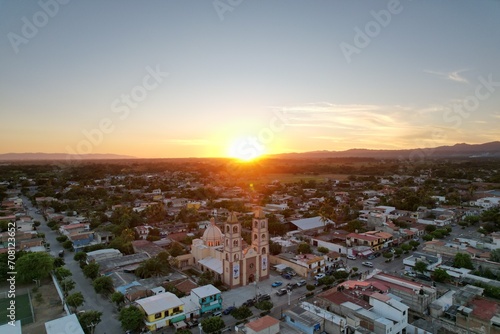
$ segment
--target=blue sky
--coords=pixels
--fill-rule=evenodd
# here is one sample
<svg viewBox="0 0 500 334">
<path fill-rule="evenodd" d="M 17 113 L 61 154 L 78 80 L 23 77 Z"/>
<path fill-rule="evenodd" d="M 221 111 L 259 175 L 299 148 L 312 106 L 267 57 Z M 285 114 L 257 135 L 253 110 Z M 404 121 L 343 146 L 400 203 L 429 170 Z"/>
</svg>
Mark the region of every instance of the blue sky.
<svg viewBox="0 0 500 334">
<path fill-rule="evenodd" d="M 38 1 L 0 1 L 0 153 L 16 152 L 116 153 L 144 157 L 227 156 L 229 150 L 234 155 L 325 150 L 432 147 L 460 142 L 477 143 L 499 140 L 500 107 L 500 1 L 248 1 L 69 1 L 44 0 Z"/>
</svg>

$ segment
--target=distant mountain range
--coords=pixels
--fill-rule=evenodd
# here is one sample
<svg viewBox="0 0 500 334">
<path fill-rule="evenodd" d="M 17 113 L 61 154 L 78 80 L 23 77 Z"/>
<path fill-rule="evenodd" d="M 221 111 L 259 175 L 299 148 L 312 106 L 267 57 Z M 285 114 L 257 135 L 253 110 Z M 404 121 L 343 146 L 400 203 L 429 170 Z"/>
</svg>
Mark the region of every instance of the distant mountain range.
<svg viewBox="0 0 500 334">
<path fill-rule="evenodd" d="M 279 154 L 270 156 L 276 158 L 295 158 L 299 159 L 310 158 L 375 158 L 394 159 L 425 158 L 461 158 L 496 157 L 500 158 L 500 141 L 496 141 L 482 144 L 471 144 L 461 143 L 450 146 L 441 146 L 433 148 L 423 148 L 399 150 L 381 150 L 359 149 L 351 149 L 343 151 L 328 151 L 324 150 L 299 153 L 289 153 Z"/>
<path fill-rule="evenodd" d="M 90 154 L 74 155 L 63 153 L 6 153 L 4 154 L 0 154 L 0 161 L 14 161 L 45 160 L 74 160 L 72 161 L 81 160 L 99 160 L 122 159 L 136 159 L 136 157 L 126 155 L 108 154 Z"/>
</svg>

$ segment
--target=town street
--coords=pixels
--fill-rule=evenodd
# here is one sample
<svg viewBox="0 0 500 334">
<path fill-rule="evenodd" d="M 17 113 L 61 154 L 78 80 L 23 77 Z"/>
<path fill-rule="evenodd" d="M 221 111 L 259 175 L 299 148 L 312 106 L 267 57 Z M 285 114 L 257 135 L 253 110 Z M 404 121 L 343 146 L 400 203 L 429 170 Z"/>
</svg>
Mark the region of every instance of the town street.
<svg viewBox="0 0 500 334">
<path fill-rule="evenodd" d="M 85 301 L 84 305 L 79 308 L 79 311 L 86 310 L 94 310 L 102 312 L 101 323 L 96 326 L 94 330 L 94 334 L 120 334 L 124 332 L 121 327 L 115 305 L 108 300 L 95 293 L 91 280 L 85 277 L 77 262 L 73 260 L 74 253 L 65 250 L 64 259 L 66 263 L 65 267 L 69 269 L 72 273 L 71 279 L 75 282 L 75 289 L 71 292 L 80 292 L 83 294 Z M 58 235 L 57 231 L 52 231 L 47 225 L 42 215 L 36 213 L 37 208 L 34 208 L 28 198 L 22 196 L 23 202 L 27 209 L 27 213 L 35 220 L 40 221 L 41 225 L 37 229 L 38 232 L 45 233 L 45 238 L 46 242 L 50 243 L 51 253 L 55 254 L 64 249 L 56 239 Z"/>
</svg>

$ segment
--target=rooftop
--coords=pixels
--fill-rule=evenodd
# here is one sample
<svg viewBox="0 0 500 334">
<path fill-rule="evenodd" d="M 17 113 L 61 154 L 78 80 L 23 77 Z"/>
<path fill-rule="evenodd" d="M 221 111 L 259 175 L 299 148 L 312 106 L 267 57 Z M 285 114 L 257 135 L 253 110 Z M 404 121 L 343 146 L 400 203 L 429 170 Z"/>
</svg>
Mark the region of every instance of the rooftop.
<svg viewBox="0 0 500 334">
<path fill-rule="evenodd" d="M 216 294 L 220 294 L 222 292 L 211 284 L 207 284 L 209 285 L 202 286 L 191 290 L 191 293 L 194 294 L 200 298 L 203 298 L 211 296 Z"/>
<path fill-rule="evenodd" d="M 150 315 L 154 314 L 173 308 L 181 306 L 184 304 L 177 296 L 170 292 L 166 292 L 157 295 L 137 300 L 136 303 L 140 305 L 145 312 Z"/>
<path fill-rule="evenodd" d="M 263 317 L 252 321 L 246 324 L 245 326 L 251 329 L 256 332 L 259 332 L 275 325 L 280 323 L 280 321 L 268 315 L 267 315 Z"/>
</svg>

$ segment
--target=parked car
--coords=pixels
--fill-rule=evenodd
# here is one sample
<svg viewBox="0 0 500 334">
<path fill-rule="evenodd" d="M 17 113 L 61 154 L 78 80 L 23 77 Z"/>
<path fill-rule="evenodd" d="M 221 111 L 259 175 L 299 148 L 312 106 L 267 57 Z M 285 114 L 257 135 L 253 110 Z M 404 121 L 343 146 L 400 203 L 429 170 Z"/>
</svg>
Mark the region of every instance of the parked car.
<svg viewBox="0 0 500 334">
<path fill-rule="evenodd" d="M 283 283 L 280 281 L 276 281 L 272 283 L 272 287 L 278 287 L 282 285 Z"/>
<path fill-rule="evenodd" d="M 366 261 L 362 262 L 362 265 L 365 266 L 369 267 L 373 267 L 373 263 L 368 261 Z"/>
<path fill-rule="evenodd" d="M 289 280 L 292 279 L 292 275 L 288 274 L 289 273 L 286 273 L 282 274 L 282 277 Z"/>
<path fill-rule="evenodd" d="M 260 302 L 266 300 L 270 300 L 271 298 L 272 297 L 268 294 L 263 294 L 265 295 L 261 295 L 256 299 Z"/>
<path fill-rule="evenodd" d="M 60 258 L 61 256 L 61 258 L 64 257 L 64 250 L 60 250 L 58 254 Z"/>
<path fill-rule="evenodd" d="M 213 317 L 220 317 L 222 316 L 222 312 L 221 311 L 217 311 L 213 313 L 212 316 Z"/>
<path fill-rule="evenodd" d="M 198 326 L 198 320 L 194 319 L 192 320 L 187 322 L 188 329 L 189 328 L 193 328 Z"/>
<path fill-rule="evenodd" d="M 276 292 L 277 295 L 280 296 L 287 294 L 287 289 L 281 288 L 283 289 L 280 289 L 277 291 Z"/>
<path fill-rule="evenodd" d="M 297 274 L 294 270 L 290 269 L 291 270 L 287 270 L 286 273 L 292 276 L 296 276 Z"/>
<path fill-rule="evenodd" d="M 318 280 L 326 276 L 324 273 L 320 273 L 314 276 L 316 277 L 313 277 L 317 280 Z"/>
<path fill-rule="evenodd" d="M 371 254 L 367 256 L 368 261 L 369 260 L 371 260 L 375 259 L 375 255 Z"/>
<path fill-rule="evenodd" d="M 354 255 L 347 255 L 347 259 L 354 260 L 356 260 L 358 258 Z"/>
<path fill-rule="evenodd" d="M 251 307 L 252 306 L 255 304 L 255 300 L 253 299 L 249 299 L 243 303 L 243 306 Z"/>
<path fill-rule="evenodd" d="M 301 280 L 296 283 L 298 287 L 300 287 L 306 285 L 307 281 L 306 283 L 306 280 Z"/>
<path fill-rule="evenodd" d="M 373 255 L 376 257 L 380 257 L 381 255 L 381 253 L 379 252 L 375 252 Z"/>
<path fill-rule="evenodd" d="M 293 290 L 296 286 L 296 284 L 294 283 L 289 283 L 286 285 L 286 289 Z"/>
<path fill-rule="evenodd" d="M 229 314 L 234 310 L 237 308 L 233 306 L 229 306 L 231 307 L 226 308 L 223 312 L 224 315 L 228 315 Z"/>
</svg>

